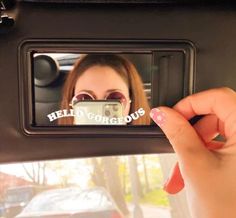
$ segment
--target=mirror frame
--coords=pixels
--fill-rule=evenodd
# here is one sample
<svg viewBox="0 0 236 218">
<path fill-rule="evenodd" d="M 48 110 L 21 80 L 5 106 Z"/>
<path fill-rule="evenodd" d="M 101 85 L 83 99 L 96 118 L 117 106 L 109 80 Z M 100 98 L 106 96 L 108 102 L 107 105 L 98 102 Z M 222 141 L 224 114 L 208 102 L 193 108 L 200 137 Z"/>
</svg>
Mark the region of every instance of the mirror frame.
<svg viewBox="0 0 236 218">
<path fill-rule="evenodd" d="M 20 121 L 22 132 L 28 136 L 47 135 L 73 136 L 86 137 L 105 137 L 103 136 L 112 137 L 129 137 L 133 136 L 138 137 L 165 137 L 159 127 L 155 126 L 83 126 L 38 126 L 34 125 L 34 89 L 33 66 L 32 62 L 33 58 L 33 54 L 37 53 L 90 53 L 88 52 L 120 53 L 124 52 L 129 53 L 153 53 L 153 56 L 159 52 L 171 51 L 176 52 L 176 51 L 183 52 L 185 58 L 184 65 L 184 86 L 183 97 L 187 96 L 194 93 L 195 87 L 194 83 L 195 71 L 195 56 L 196 50 L 194 45 L 190 41 L 184 40 L 83 40 L 59 39 L 55 40 L 49 39 L 27 39 L 20 43 L 18 50 L 19 76 L 20 109 Z M 154 94 L 156 86 L 151 89 Z M 151 77 L 153 81 L 153 72 Z"/>
</svg>

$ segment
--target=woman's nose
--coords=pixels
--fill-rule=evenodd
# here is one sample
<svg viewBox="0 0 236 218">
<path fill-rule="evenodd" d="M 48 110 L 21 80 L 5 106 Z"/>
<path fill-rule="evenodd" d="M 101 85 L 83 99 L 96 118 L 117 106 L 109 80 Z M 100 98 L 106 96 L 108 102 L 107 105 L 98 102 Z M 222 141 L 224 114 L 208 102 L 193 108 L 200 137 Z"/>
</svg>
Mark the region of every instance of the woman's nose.
<svg viewBox="0 0 236 218">
<path fill-rule="evenodd" d="M 105 95 L 102 93 L 96 93 L 96 100 L 105 100 Z"/>
</svg>

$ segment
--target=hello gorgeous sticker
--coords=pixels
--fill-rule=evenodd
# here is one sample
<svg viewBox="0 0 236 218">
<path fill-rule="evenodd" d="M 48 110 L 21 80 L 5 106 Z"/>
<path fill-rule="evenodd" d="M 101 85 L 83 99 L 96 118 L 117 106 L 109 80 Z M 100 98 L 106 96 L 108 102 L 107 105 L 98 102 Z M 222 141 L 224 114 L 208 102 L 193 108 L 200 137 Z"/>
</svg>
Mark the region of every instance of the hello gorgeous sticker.
<svg viewBox="0 0 236 218">
<path fill-rule="evenodd" d="M 139 108 L 138 110 L 131 114 L 123 117 L 108 117 L 103 115 L 97 114 L 90 112 L 86 112 L 82 110 L 78 110 L 68 109 L 70 110 L 65 109 L 56 111 L 49 114 L 47 116 L 50 122 L 51 122 L 58 119 L 66 117 L 85 118 L 86 120 L 93 121 L 96 123 L 105 124 L 124 124 L 132 122 L 132 120 L 136 120 L 141 117 L 145 115 L 145 111 L 143 108 Z"/>
</svg>

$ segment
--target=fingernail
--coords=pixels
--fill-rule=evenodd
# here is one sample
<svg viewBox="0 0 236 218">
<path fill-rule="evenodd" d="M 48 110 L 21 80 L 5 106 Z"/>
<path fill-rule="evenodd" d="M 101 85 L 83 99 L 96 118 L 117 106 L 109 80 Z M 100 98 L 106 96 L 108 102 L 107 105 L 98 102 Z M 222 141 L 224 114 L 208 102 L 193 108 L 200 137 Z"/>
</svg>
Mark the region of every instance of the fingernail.
<svg viewBox="0 0 236 218">
<path fill-rule="evenodd" d="M 161 127 L 165 124 L 166 118 L 165 113 L 160 110 L 161 109 L 155 108 L 151 110 L 150 115 L 151 117 L 159 127 Z"/>
</svg>

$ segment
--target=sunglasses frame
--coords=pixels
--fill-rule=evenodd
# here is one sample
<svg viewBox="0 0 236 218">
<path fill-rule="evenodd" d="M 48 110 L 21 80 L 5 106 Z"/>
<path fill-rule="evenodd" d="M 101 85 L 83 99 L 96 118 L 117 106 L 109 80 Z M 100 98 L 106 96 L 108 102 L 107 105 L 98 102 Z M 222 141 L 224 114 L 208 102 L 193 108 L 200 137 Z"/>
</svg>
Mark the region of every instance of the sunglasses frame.
<svg viewBox="0 0 236 218">
<path fill-rule="evenodd" d="M 115 91 L 108 93 L 104 99 L 102 99 L 102 101 L 107 101 L 107 100 L 111 101 L 114 100 L 118 101 L 122 104 L 125 109 L 127 105 L 127 104 L 132 102 L 132 100 L 130 99 L 128 100 L 124 94 L 118 91 Z M 97 100 L 96 97 L 94 97 L 91 93 L 82 91 L 82 92 L 79 93 L 73 96 L 73 97 L 70 104 L 69 105 L 69 106 L 74 107 L 74 105 L 80 101 L 80 100 L 77 99 L 76 98 L 78 95 L 85 94 L 91 97 L 91 99 L 89 99 L 81 100 L 82 101 L 101 101 L 99 100 Z M 107 99 L 110 94 L 112 94 L 113 93 L 117 93 L 121 94 L 124 97 L 125 101 L 126 102 L 123 102 L 118 99 Z M 75 103 L 73 103 L 73 101 L 78 101 Z"/>
</svg>

